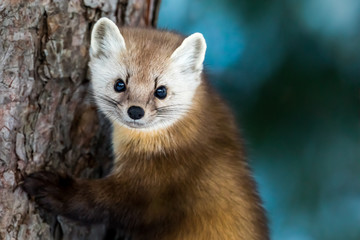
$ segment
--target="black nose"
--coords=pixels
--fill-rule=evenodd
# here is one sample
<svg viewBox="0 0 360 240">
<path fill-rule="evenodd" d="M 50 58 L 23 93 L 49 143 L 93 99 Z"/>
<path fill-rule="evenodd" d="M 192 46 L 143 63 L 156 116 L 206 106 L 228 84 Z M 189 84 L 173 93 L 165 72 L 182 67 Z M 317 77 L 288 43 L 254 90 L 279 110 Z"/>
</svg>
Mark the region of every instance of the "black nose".
<svg viewBox="0 0 360 240">
<path fill-rule="evenodd" d="M 127 113 L 128 112 L 129 117 L 135 120 L 141 119 L 144 115 L 144 110 L 140 107 L 136 106 L 132 106 L 128 109 Z"/>
</svg>

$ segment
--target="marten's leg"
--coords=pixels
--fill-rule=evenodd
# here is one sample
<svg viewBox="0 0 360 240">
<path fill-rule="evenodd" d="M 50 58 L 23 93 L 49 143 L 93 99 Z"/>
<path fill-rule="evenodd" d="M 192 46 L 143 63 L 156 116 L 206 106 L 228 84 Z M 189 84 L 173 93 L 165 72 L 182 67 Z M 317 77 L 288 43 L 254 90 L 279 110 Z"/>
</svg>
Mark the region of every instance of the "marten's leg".
<svg viewBox="0 0 360 240">
<path fill-rule="evenodd" d="M 101 179 L 89 180 L 81 179 L 77 179 L 51 172 L 42 171 L 31 174 L 24 179 L 23 188 L 30 196 L 34 197 L 36 202 L 42 207 L 51 212 L 60 215 L 85 223 L 105 223 L 126 229 L 130 229 L 139 225 L 142 218 L 143 212 L 147 209 L 149 196 L 139 188 L 137 191 L 129 192 L 126 182 L 112 176 Z"/>
</svg>

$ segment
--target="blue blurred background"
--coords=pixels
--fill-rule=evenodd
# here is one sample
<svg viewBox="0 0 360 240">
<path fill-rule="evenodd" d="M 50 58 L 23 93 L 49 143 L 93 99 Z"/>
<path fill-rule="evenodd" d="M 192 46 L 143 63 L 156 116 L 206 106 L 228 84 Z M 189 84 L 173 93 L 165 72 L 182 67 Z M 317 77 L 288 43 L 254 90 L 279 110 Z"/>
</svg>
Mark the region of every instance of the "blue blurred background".
<svg viewBox="0 0 360 240">
<path fill-rule="evenodd" d="M 196 32 L 202 32 L 207 40 L 208 48 L 205 61 L 210 79 L 233 108 L 246 139 L 250 162 L 259 185 L 259 190 L 270 220 L 271 234 L 273 240 L 313 240 L 360 240 L 360 120 L 359 116 L 360 80 L 360 0 L 305 0 L 301 1 L 229 0 L 162 0 L 158 24 L 160 28 L 166 28 L 189 34 Z"/>
</svg>

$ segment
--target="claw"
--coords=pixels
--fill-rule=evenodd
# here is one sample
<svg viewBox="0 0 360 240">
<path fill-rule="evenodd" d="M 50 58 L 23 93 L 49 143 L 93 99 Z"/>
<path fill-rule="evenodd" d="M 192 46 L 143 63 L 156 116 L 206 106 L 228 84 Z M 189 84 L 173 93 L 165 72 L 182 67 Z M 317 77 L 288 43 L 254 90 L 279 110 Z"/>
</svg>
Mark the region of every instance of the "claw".
<svg viewBox="0 0 360 240">
<path fill-rule="evenodd" d="M 30 197 L 35 199 L 35 202 L 39 204 L 42 207 L 53 212 L 60 212 L 64 205 L 64 201 L 66 201 L 71 191 L 73 182 L 72 178 L 68 176 L 62 176 L 56 173 L 43 171 L 39 171 L 31 174 L 24 178 L 24 180 L 21 186 L 30 196 Z"/>
</svg>

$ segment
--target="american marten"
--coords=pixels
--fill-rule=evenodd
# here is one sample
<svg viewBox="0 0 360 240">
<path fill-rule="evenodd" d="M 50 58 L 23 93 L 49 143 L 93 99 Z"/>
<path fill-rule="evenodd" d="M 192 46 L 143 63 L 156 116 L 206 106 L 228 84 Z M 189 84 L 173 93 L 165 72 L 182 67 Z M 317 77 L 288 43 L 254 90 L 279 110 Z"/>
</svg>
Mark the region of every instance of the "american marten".
<svg viewBox="0 0 360 240">
<path fill-rule="evenodd" d="M 195 33 L 185 38 L 177 33 L 153 29 L 119 28 L 110 19 L 102 18 L 94 26 L 91 37 L 90 58 L 89 64 L 94 98 L 99 108 L 111 121 L 113 126 L 112 139 L 114 155 L 114 165 L 110 174 L 102 179 L 80 179 L 51 172 L 44 171 L 31 174 L 25 178 L 23 188 L 42 207 L 55 214 L 85 223 L 105 223 L 131 234 L 133 240 L 143 239 L 170 240 L 214 240 L 225 239 L 264 240 L 269 239 L 266 217 L 244 153 L 244 148 L 231 112 L 207 81 L 203 69 L 206 43 L 201 33 Z"/>
</svg>

